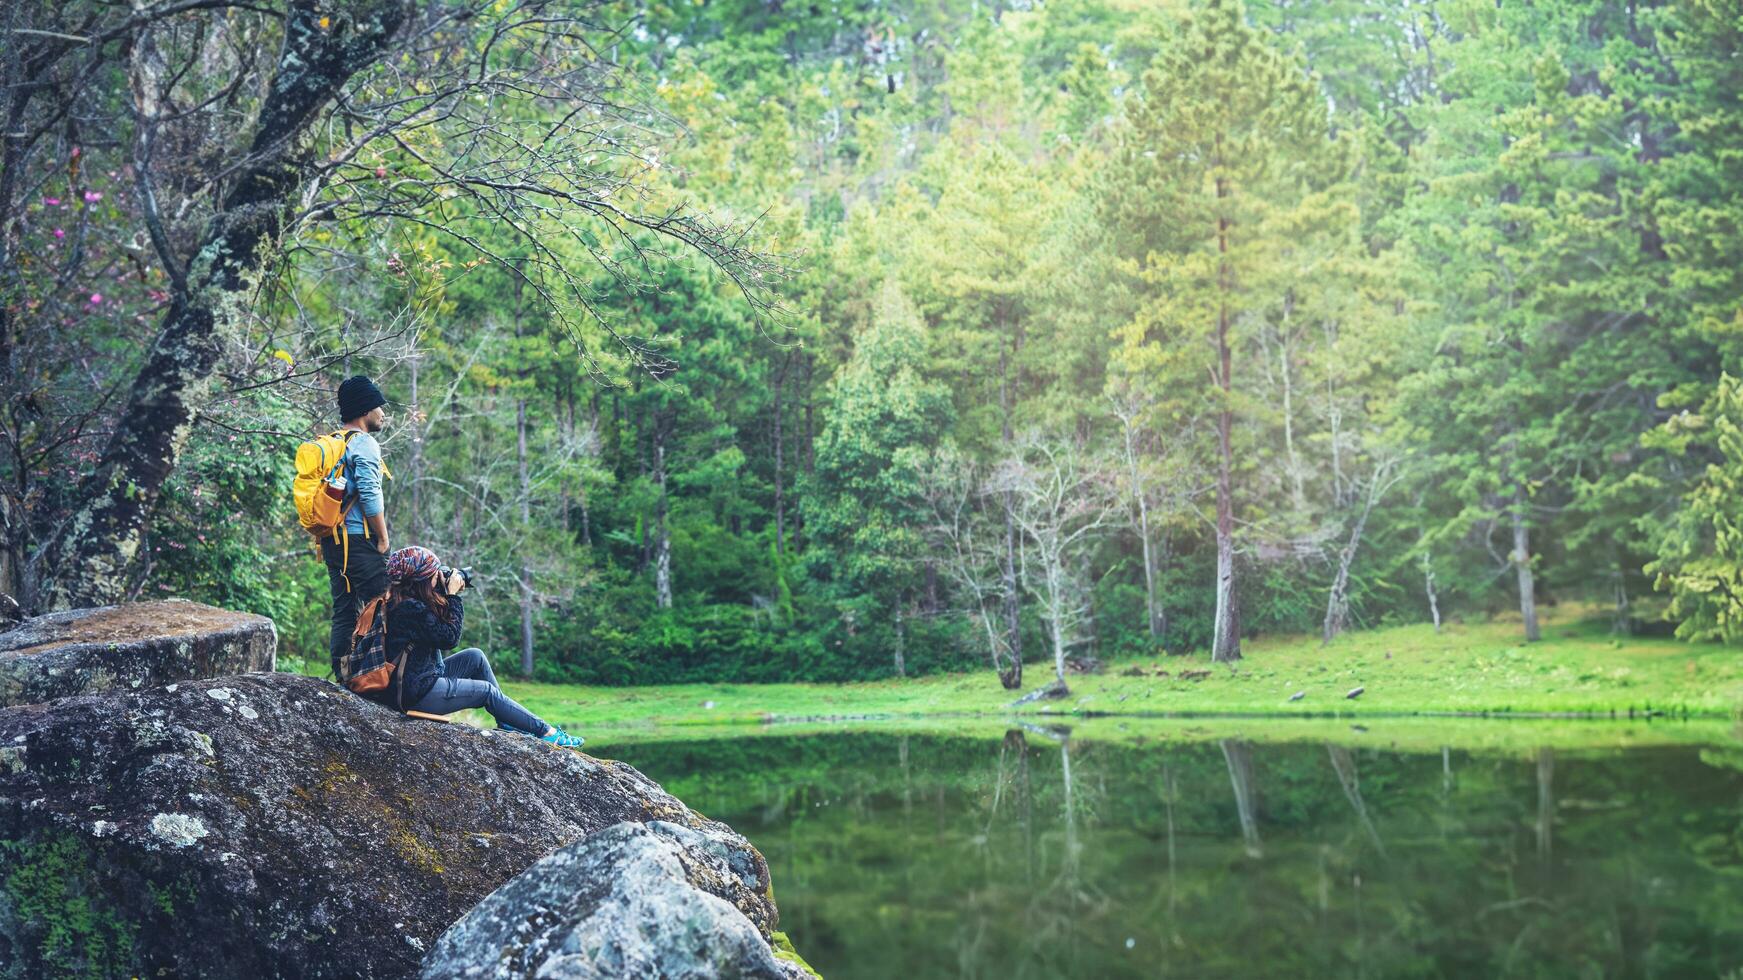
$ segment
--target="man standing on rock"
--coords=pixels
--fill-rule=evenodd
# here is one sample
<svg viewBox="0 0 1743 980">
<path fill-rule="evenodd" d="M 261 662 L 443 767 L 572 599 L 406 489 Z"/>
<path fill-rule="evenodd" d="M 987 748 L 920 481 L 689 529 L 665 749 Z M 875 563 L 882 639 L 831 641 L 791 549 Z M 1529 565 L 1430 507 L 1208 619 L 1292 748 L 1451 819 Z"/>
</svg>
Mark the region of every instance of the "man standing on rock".
<svg viewBox="0 0 1743 980">
<path fill-rule="evenodd" d="M 340 470 L 345 476 L 345 543 L 322 537 L 321 550 L 329 575 L 333 604 L 329 651 L 336 671 L 339 658 L 347 653 L 359 610 L 366 602 L 385 593 L 388 585 L 386 558 L 390 545 L 382 492 L 383 466 L 380 447 L 373 435 L 384 429 L 386 397 L 368 377 L 358 374 L 341 383 L 336 396 L 346 438 L 346 450 Z"/>
</svg>

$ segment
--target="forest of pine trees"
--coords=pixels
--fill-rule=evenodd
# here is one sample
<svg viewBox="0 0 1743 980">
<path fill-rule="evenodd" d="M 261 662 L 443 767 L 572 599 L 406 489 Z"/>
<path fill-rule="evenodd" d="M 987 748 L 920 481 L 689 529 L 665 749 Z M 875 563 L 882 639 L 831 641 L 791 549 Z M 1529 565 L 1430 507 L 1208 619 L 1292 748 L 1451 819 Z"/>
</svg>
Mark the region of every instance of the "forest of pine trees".
<svg viewBox="0 0 1743 980">
<path fill-rule="evenodd" d="M 372 3 L 308 29 L 341 98 L 292 121 L 264 61 L 302 21 L 232 11 L 105 26 L 106 5 L 31 0 L 0 16 L 34 32 L 2 58 L 10 133 L 0 171 L 0 391 L 0 590 L 30 608 L 177 594 L 273 616 L 293 657 L 324 651 L 328 586 L 287 503 L 294 445 L 333 419 L 331 390 L 349 373 L 371 373 L 393 401 L 384 442 L 393 535 L 481 573 L 469 638 L 539 679 L 602 683 L 865 678 L 984 668 L 1016 689 L 1065 671 L 1068 658 L 1198 650 L 1232 661 L 1258 633 L 1338 634 L 1383 624 L 1507 615 L 1534 640 L 1540 606 L 1578 603 L 1634 629 L 1730 641 L 1743 629 L 1743 173 L 1743 2 L 1138 1 L 570 4 L 571 25 L 530 39 L 510 28 L 553 5 L 514 3 L 499 22 Z"/>
</svg>

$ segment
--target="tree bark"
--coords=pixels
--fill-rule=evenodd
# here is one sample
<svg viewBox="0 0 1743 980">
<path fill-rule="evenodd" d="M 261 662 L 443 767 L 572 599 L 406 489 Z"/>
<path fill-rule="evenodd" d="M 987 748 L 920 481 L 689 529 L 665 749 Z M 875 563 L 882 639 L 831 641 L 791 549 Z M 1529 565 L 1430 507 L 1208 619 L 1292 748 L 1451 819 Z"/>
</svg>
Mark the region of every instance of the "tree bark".
<svg viewBox="0 0 1743 980">
<path fill-rule="evenodd" d="M 776 537 L 775 541 L 777 557 L 785 558 L 785 534 L 783 468 L 783 399 L 784 383 L 791 357 L 783 358 L 780 370 L 776 373 L 773 395 L 773 415 L 772 428 L 775 524 Z"/>
<path fill-rule="evenodd" d="M 402 423 L 408 431 L 410 439 L 410 463 L 408 469 L 408 481 L 410 485 L 410 512 L 407 524 L 410 540 L 415 542 L 425 540 L 425 525 L 421 489 L 423 478 L 422 428 L 414 416 L 419 407 L 419 370 L 421 359 L 414 348 L 409 359 L 410 375 L 410 401 L 411 411 Z"/>
<path fill-rule="evenodd" d="M 1516 570 L 1520 605 L 1526 641 L 1533 642 L 1541 639 L 1536 607 L 1534 577 L 1531 567 L 1531 555 L 1528 526 L 1525 515 L 1527 501 L 1523 486 L 1517 483 L 1510 513 L 1513 536 L 1513 559 Z"/>
<path fill-rule="evenodd" d="M 1612 632 L 1619 635 L 1628 635 L 1632 633 L 1630 597 L 1627 590 L 1626 569 L 1619 549 L 1612 547 L 1614 570 L 1613 574 L 1614 592 L 1614 603 Z"/>
<path fill-rule="evenodd" d="M 573 389 L 566 381 L 562 386 L 562 410 L 558 418 L 560 443 L 567 459 L 575 450 L 575 411 Z M 558 512 L 560 525 L 565 535 L 572 535 L 569 473 L 565 470 L 558 475 Z"/>
<path fill-rule="evenodd" d="M 894 610 L 895 636 L 894 664 L 896 676 L 900 678 L 905 677 L 905 643 L 903 611 L 906 596 L 898 596 Z"/>
<path fill-rule="evenodd" d="M 1219 214 L 1217 221 L 1217 235 L 1219 256 L 1218 287 L 1221 294 L 1215 337 L 1221 405 L 1217 417 L 1218 451 L 1216 518 L 1216 598 L 1211 659 L 1215 662 L 1231 662 L 1241 659 L 1239 628 L 1235 611 L 1236 591 L 1234 553 L 1234 521 L 1232 491 L 1232 381 L 1232 356 L 1229 340 L 1229 294 L 1232 288 L 1227 257 L 1229 245 L 1229 220 Z M 1226 180 L 1219 177 L 1216 183 L 1216 195 L 1219 201 L 1229 196 Z"/>
<path fill-rule="evenodd" d="M 527 447 L 527 403 L 524 397 L 517 400 L 517 453 L 520 503 L 520 524 L 522 539 L 518 547 L 523 556 L 520 568 L 521 668 L 522 676 L 530 678 L 533 672 L 533 604 L 534 594 L 531 569 L 525 558 L 525 539 L 531 530 L 530 497 L 530 484 Z"/>
<path fill-rule="evenodd" d="M 1066 686 L 1065 673 L 1066 646 L 1064 633 L 1065 627 L 1065 616 L 1061 613 L 1048 618 L 1055 662 L 1057 681 L 1062 687 Z M 1055 596 L 1050 603 L 1057 611 L 1064 604 L 1056 597 L 1060 588 L 1059 584 L 1050 581 L 1049 591 Z M 1056 573 L 1051 566 L 1047 571 L 1051 580 Z"/>
<path fill-rule="evenodd" d="M 1001 582 L 1006 648 L 1009 653 L 1009 666 L 999 674 L 1001 684 L 1005 690 L 1016 690 L 1021 688 L 1023 663 L 1020 622 L 1020 595 L 1017 582 L 1017 556 L 1014 494 L 1007 488 L 1002 494 L 1005 530 L 1005 548 L 1001 560 Z M 1007 345 L 1001 333 L 999 362 L 1000 382 L 1001 432 L 1006 452 L 1011 452 L 1014 445 Z"/>
<path fill-rule="evenodd" d="M 585 476 L 577 478 L 576 485 L 578 502 L 581 511 L 582 542 L 590 548 L 593 544 L 591 534 L 589 505 L 588 501 Z M 601 429 L 597 390 L 590 401 L 590 419 L 594 438 L 604 440 Z"/>
<path fill-rule="evenodd" d="M 1148 633 L 1154 643 L 1160 644 L 1164 640 L 1165 622 L 1160 605 L 1156 581 L 1156 564 L 1150 528 L 1147 493 L 1141 479 L 1134 433 L 1135 419 L 1122 419 L 1127 463 L 1132 494 L 1138 510 L 1138 524 L 1146 592 L 1146 616 Z"/>
<path fill-rule="evenodd" d="M 22 604 L 24 590 L 22 573 L 23 557 L 28 546 L 28 525 L 23 519 L 22 508 L 15 508 L 8 493 L 0 490 L 0 534 L 5 535 L 0 547 L 0 594 Z M 19 474 L 19 483 L 28 486 L 21 468 Z M 0 600 L 0 605 L 5 605 L 4 600 Z"/>
<path fill-rule="evenodd" d="M 198 414 L 211 402 L 223 337 L 241 327 L 263 272 L 277 253 L 289 206 L 308 180 L 310 126 L 353 74 L 379 58 L 408 15 L 410 5 L 394 0 L 357 4 L 343 33 L 321 28 L 326 6 L 313 0 L 292 0 L 285 13 L 285 39 L 251 145 L 225 199 L 208 226 L 186 274 L 185 288 L 174 291 L 157 337 L 133 383 L 115 429 L 94 471 L 79 485 L 74 509 L 32 561 L 37 587 L 31 605 L 43 610 L 112 603 L 124 598 L 128 571 L 137 557 L 146 523 L 187 443 Z"/>
<path fill-rule="evenodd" d="M 671 554 L 668 515 L 669 510 L 665 458 L 665 423 L 661 413 L 655 412 L 655 473 L 659 491 L 656 516 L 655 566 L 656 603 L 659 609 L 670 609 L 673 604 L 671 577 Z"/>
<path fill-rule="evenodd" d="M 1434 631 L 1439 634 L 1441 627 L 1441 618 L 1435 584 L 1435 578 L 1429 554 L 1424 552 L 1422 560 L 1425 589 L 1431 615 Z"/>
<path fill-rule="evenodd" d="M 1345 629 L 1348 612 L 1348 589 L 1349 571 L 1372 510 L 1388 485 L 1390 462 L 1383 461 L 1375 466 L 1362 509 L 1353 525 L 1345 547 L 1340 551 L 1338 567 L 1330 593 L 1322 631 L 1322 645 L 1328 645 Z"/>
<path fill-rule="evenodd" d="M 1283 327 L 1279 340 L 1279 359 L 1282 384 L 1284 437 L 1287 461 L 1291 482 L 1291 501 L 1294 512 L 1298 515 L 1306 511 L 1305 489 L 1303 469 L 1294 436 L 1293 399 L 1293 381 L 1291 373 L 1290 340 L 1288 325 L 1294 302 L 1293 292 L 1285 297 L 1283 307 Z"/>
</svg>

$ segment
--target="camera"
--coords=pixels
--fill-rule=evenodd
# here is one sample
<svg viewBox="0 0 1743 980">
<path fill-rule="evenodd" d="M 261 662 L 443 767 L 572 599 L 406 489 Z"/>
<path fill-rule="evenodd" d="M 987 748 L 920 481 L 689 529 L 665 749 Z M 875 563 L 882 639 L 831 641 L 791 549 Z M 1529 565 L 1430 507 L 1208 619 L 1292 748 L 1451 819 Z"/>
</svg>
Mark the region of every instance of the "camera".
<svg viewBox="0 0 1743 980">
<path fill-rule="evenodd" d="M 451 579 L 457 572 L 461 579 L 463 589 L 472 587 L 473 571 L 470 567 L 455 568 L 447 565 L 442 565 L 437 569 L 444 580 Z"/>
</svg>

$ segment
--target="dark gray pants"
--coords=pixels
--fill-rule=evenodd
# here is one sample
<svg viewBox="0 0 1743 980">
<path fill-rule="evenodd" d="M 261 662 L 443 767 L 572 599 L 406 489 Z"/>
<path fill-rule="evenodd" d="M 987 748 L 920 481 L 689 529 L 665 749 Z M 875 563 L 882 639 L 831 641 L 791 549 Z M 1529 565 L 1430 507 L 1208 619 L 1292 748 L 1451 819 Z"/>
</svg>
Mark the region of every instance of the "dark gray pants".
<svg viewBox="0 0 1743 980">
<path fill-rule="evenodd" d="M 427 694 L 408 709 L 437 714 L 447 714 L 466 708 L 483 707 L 501 727 L 512 728 L 535 735 L 543 735 L 551 726 L 504 694 L 498 685 L 490 664 L 480 648 L 468 648 L 443 658 L 440 676 Z"/>
<path fill-rule="evenodd" d="M 348 536 L 348 553 L 330 537 L 321 538 L 321 550 L 329 575 L 333 607 L 330 635 L 330 657 L 335 672 L 340 657 L 348 653 L 359 609 L 367 601 L 386 592 L 388 585 L 386 557 L 378 548 L 374 539 L 353 534 Z"/>
</svg>

